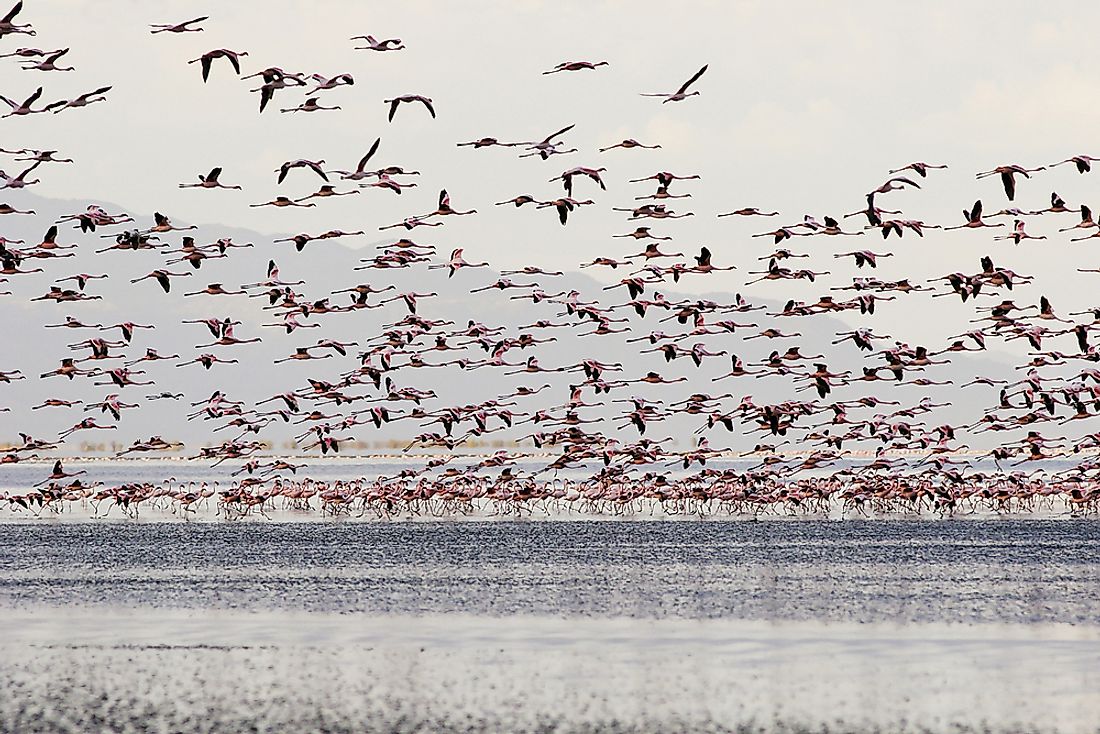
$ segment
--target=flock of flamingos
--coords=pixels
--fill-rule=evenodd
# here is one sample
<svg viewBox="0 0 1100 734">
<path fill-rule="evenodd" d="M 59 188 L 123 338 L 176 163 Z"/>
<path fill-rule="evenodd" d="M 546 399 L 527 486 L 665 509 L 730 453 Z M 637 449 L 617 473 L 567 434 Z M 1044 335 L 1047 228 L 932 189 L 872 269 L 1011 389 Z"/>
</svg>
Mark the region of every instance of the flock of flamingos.
<svg viewBox="0 0 1100 734">
<path fill-rule="evenodd" d="M 1043 436 L 1042 426 L 1087 425 L 1100 411 L 1100 353 L 1090 340 L 1100 309 L 1063 319 L 1047 299 L 1017 305 L 1011 296 L 1033 279 L 984 258 L 976 271 L 951 273 L 931 284 L 867 277 L 890 252 L 847 247 L 813 256 L 850 265 L 852 280 L 830 290 L 852 294 L 790 301 L 773 312 L 738 295 L 729 302 L 667 299 L 658 289 L 684 279 L 734 269 L 703 247 L 696 256 L 674 251 L 671 220 L 686 217 L 694 173 L 659 171 L 632 182 L 652 191 L 625 207 L 621 251 L 580 265 L 622 272 L 613 303 L 552 287 L 559 274 L 530 265 L 483 284 L 470 271 L 490 264 L 469 261 L 459 246 L 446 259 L 413 238 L 477 211 L 457 208 L 444 189 L 435 210 L 407 216 L 378 228 L 401 236 L 364 261 L 365 282 L 307 296 L 305 283 L 284 280 L 273 260 L 251 285 L 180 287 L 217 268 L 219 259 L 252 255 L 227 237 L 204 245 L 158 212 L 151 224 L 95 206 L 42 226 L 42 242 L 0 239 L 0 281 L 10 289 L 30 273 L 51 273 L 55 283 L 30 301 L 53 301 L 79 314 L 80 302 L 110 298 L 105 273 L 68 273 L 65 258 L 107 233 L 112 241 L 100 258 L 147 258 L 152 269 L 124 286 L 209 301 L 247 294 L 288 334 L 321 327 L 328 315 L 375 308 L 392 317 L 379 334 L 350 343 L 320 337 L 277 361 L 319 361 L 314 377 L 291 390 L 250 405 L 220 391 L 193 402 L 195 419 L 209 421 L 211 443 L 194 457 L 231 470 L 224 484 L 168 481 L 104 486 L 56 462 L 37 484 L 0 497 L 10 512 L 39 514 L 79 506 L 134 515 L 144 503 L 186 513 L 211 504 L 230 518 L 282 507 L 330 513 L 459 513 L 485 506 L 501 512 L 561 509 L 620 512 L 821 513 L 840 505 L 852 513 L 1041 510 L 1087 514 L 1100 510 L 1099 431 L 1070 437 Z M 165 390 L 177 368 L 245 369 L 249 345 L 261 337 L 235 332 L 239 322 L 223 315 L 191 321 L 211 335 L 200 353 L 166 354 L 142 343 L 153 324 L 95 324 L 71 314 L 51 327 L 71 330 L 75 342 L 51 372 L 24 375 L 10 350 L 0 359 L 0 390 L 18 391 L 21 380 L 105 386 L 108 395 L 83 401 L 65 392 L 31 409 L 70 412 L 80 418 L 55 437 L 23 435 L 0 463 L 41 460 L 71 437 L 112 429 L 140 404 L 200 397 Z M 1100 227 L 1086 205 L 1071 206 L 1055 193 L 1041 212 L 1013 208 L 1017 184 L 1052 166 L 1069 165 L 1086 175 L 1097 158 L 1080 154 L 1046 167 L 1000 166 L 977 177 L 1000 177 L 1009 205 L 994 214 L 976 200 L 955 223 L 922 222 L 890 207 L 891 191 L 920 188 L 946 165 L 914 162 L 889 171 L 846 217 L 806 217 L 756 233 L 775 246 L 749 281 L 799 280 L 814 288 L 827 273 L 801 266 L 803 237 L 881 240 L 882 246 L 942 229 L 992 229 L 995 240 L 1034 240 L 1025 223 L 1057 217 L 1066 239 L 1100 238 Z M 956 297 L 968 316 L 983 317 L 947 344 L 931 348 L 896 341 L 865 326 L 836 334 L 834 344 L 859 361 L 846 370 L 801 352 L 789 323 L 842 312 L 870 322 L 880 301 Z M 933 417 L 943 405 L 927 398 L 908 406 L 866 395 L 836 401 L 832 392 L 869 382 L 935 387 L 951 381 L 933 379 L 954 353 L 985 350 L 988 341 L 1026 339 L 1035 349 L 1014 383 L 981 377 L 952 389 L 989 389 L 991 407 L 972 425 L 950 425 Z M 342 481 L 310 479 L 305 466 L 268 454 L 262 433 L 272 423 L 302 423 L 299 452 L 335 455 L 357 434 L 398 420 L 426 428 L 409 447 L 446 449 L 390 476 Z M 248 53 L 222 48 L 185 60 L 212 85 L 231 75 L 255 81 L 260 114 L 328 113 L 355 78 L 241 67 Z M 275 171 L 277 185 L 289 178 L 320 178 L 318 191 L 301 199 L 280 195 L 255 207 L 319 207 L 325 200 L 373 188 L 398 194 L 415 184 L 418 172 L 379 163 L 377 139 L 352 170 L 330 170 L 322 160 L 288 160 Z M 428 279 L 530 302 L 531 323 L 516 329 L 459 318 L 431 318 L 434 292 L 398 292 L 386 275 L 395 269 L 421 270 Z M 503 141 L 490 137 L 456 143 L 464 148 L 510 147 L 539 167 L 570 157 L 647 156 L 660 142 L 626 139 L 589 152 L 569 148 L 570 124 L 539 140 Z M 563 227 L 607 187 L 606 168 L 566 164 L 553 168 L 564 195 L 545 201 L 523 193 L 496 205 L 552 210 Z M 638 352 L 664 356 L 666 374 L 593 359 L 545 366 L 534 353 L 543 342 L 623 339 Z M 459 376 L 451 396 L 415 387 L 422 368 L 486 370 L 529 382 L 493 399 L 465 405 Z M 10 147 L 0 157 L 2 189 L 30 188 L 54 165 L 71 162 L 58 151 Z M 78 108 L 110 100 L 111 86 L 49 103 L 41 85 L 26 98 L 1 97 L 12 117 L 81 113 Z M 551 452 L 552 459 L 537 466 L 521 452 L 500 451 L 465 465 L 454 452 L 466 439 L 497 433 Z M 0 56 L 33 74 L 65 71 L 66 49 L 0 48 Z M 735 431 L 760 434 L 759 444 L 738 467 L 717 461 L 729 452 L 709 443 Z M 410 94 L 383 100 L 390 124 L 412 115 L 437 116 L 432 98 Z M 760 376 L 785 378 L 791 399 L 763 405 L 739 387 Z M 658 429 L 673 414 L 698 420 L 691 448 L 674 452 Z M 685 106 L 708 89 L 705 64 L 676 89 L 644 94 Z M 978 468 L 960 454 L 966 436 L 997 431 L 1004 437 Z M 17 3 L 0 22 L 0 39 L 36 36 Z M 718 391 L 691 377 L 692 369 L 712 359 L 731 363 Z M 210 190 L 238 188 L 218 167 L 179 187 Z M 351 39 L 357 51 L 399 53 L 405 43 L 366 35 Z M 544 74 L 600 74 L 607 61 L 565 61 Z M 134 442 L 121 456 L 156 455 L 173 445 L 158 436 Z M 208 17 L 152 26 L 153 34 L 201 33 Z M 313 241 L 364 234 L 334 230 L 286 239 L 301 253 Z M 781 213 L 746 206 L 716 215 L 770 221 Z M 737 348 L 759 343 L 775 345 L 763 360 L 744 361 Z M 563 372 L 574 378 L 566 395 L 538 382 Z M 0 234 L 5 218 L 36 214 L 1 203 Z M 1051 377 L 1048 368 L 1075 364 L 1070 376 Z M 614 409 L 614 420 L 594 418 L 592 408 Z M 853 448 L 874 455 L 865 461 L 848 460 Z M 919 452 L 919 460 L 897 458 L 898 449 Z M 806 450 L 781 454 L 781 444 Z"/>
</svg>

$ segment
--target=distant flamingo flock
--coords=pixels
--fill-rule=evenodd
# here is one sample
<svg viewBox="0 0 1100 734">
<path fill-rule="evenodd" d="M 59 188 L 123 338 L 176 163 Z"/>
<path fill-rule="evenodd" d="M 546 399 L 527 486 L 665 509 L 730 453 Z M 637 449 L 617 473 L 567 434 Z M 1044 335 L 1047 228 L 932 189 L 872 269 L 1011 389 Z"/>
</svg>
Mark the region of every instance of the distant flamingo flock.
<svg viewBox="0 0 1100 734">
<path fill-rule="evenodd" d="M 614 181 L 606 166 L 573 166 L 532 175 L 531 185 L 561 184 L 565 195 L 478 201 L 476 191 L 442 189 L 432 211 L 399 215 L 372 229 L 401 236 L 360 261 L 361 282 L 306 296 L 307 282 L 285 278 L 275 260 L 258 255 L 253 283 L 208 282 L 221 259 L 256 257 L 254 244 L 207 237 L 159 212 L 150 219 L 93 206 L 41 225 L 41 242 L 0 237 L 0 283 L 11 287 L 47 273 L 54 283 L 24 300 L 71 306 L 111 298 L 110 258 L 143 258 L 149 271 L 118 286 L 191 303 L 241 299 L 284 335 L 314 335 L 272 364 L 258 365 L 247 348 L 264 337 L 238 332 L 242 320 L 224 315 L 182 321 L 208 336 L 199 344 L 160 349 L 137 344 L 156 335 L 156 323 L 98 323 L 70 314 L 47 326 L 75 335 L 52 371 L 25 375 L 11 349 L 0 354 L 0 402 L 25 380 L 104 387 L 105 396 L 58 394 L 29 410 L 74 413 L 71 426 L 46 440 L 23 432 L 0 464 L 41 461 L 54 469 L 36 485 L 0 495 L 0 505 L 20 514 L 88 507 L 94 515 L 136 515 L 143 504 L 187 514 L 213 504 L 227 518 L 280 509 L 363 515 L 574 512 L 702 514 L 931 513 L 1050 510 L 1079 515 L 1100 511 L 1100 431 L 1062 435 L 1100 416 L 1100 351 L 1089 339 L 1100 324 L 1100 308 L 1061 316 L 1047 295 L 1023 301 L 1035 278 L 983 257 L 973 266 L 927 282 L 853 275 L 887 266 L 895 253 L 851 246 L 855 237 L 880 235 L 883 243 L 945 231 L 1012 244 L 1057 237 L 1076 242 L 1100 237 L 1091 209 L 1051 193 L 1049 206 L 1034 211 L 1013 207 L 1019 188 L 1035 186 L 1044 171 L 1064 165 L 1088 175 L 1098 157 L 1074 155 L 1043 166 L 999 165 L 975 177 L 999 181 L 1009 205 L 995 213 L 969 199 L 956 222 L 929 223 L 884 206 L 892 192 L 922 189 L 947 165 L 920 161 L 899 166 L 855 198 L 854 210 L 835 217 L 806 215 L 756 233 L 772 252 L 735 264 L 707 247 L 680 248 L 660 227 L 700 214 L 686 209 L 699 174 L 662 171 L 626 182 Z M 548 285 L 565 273 L 531 265 L 476 280 L 491 265 L 451 242 L 449 258 L 412 238 L 460 218 L 518 211 L 567 227 L 620 184 L 648 186 L 650 192 L 609 208 L 628 221 L 612 249 L 577 266 L 614 270 L 624 277 L 593 295 Z M 192 457 L 227 469 L 225 483 L 165 482 L 103 486 L 48 455 L 85 435 L 116 430 L 128 412 L 160 400 L 190 402 L 190 420 L 210 422 L 210 443 Z M 357 92 L 353 75 L 248 68 L 248 51 L 222 48 L 178 59 L 211 86 L 239 76 L 258 97 L 258 115 L 338 114 L 342 105 L 321 102 Z M 362 433 L 399 421 L 417 427 L 407 448 L 445 451 L 391 476 L 325 482 L 308 476 L 308 466 L 269 456 L 262 433 L 272 425 L 299 424 L 298 452 L 334 456 Z M 269 173 L 277 187 L 289 179 L 314 181 L 318 191 L 303 197 L 277 196 L 247 205 L 258 209 L 323 207 L 328 199 L 365 194 L 407 200 L 423 173 L 380 161 L 382 137 L 349 154 L 342 170 L 321 159 L 290 159 Z M 842 370 L 795 342 L 827 313 L 871 320 L 879 309 L 940 297 L 957 298 L 966 324 L 948 343 L 929 348 L 860 327 L 829 334 L 834 349 L 861 360 Z M 173 372 L 279 368 L 277 364 L 308 361 L 318 371 L 304 383 L 250 404 L 218 389 L 202 399 L 172 387 Z M 670 299 L 657 289 L 682 280 L 744 269 L 746 285 L 782 280 L 817 288 L 829 278 L 829 293 L 770 309 L 739 294 L 722 303 L 702 298 Z M 568 146 L 574 122 L 536 140 L 455 140 L 466 156 L 500 146 L 540 167 L 575 153 L 595 159 L 660 155 L 661 143 L 627 138 L 586 152 Z M 965 383 L 933 378 L 955 354 L 1020 340 L 1033 348 L 1016 381 L 980 375 Z M 952 424 L 934 417 L 950 403 L 928 397 L 907 405 L 860 391 L 917 385 L 930 396 L 939 385 L 990 391 L 989 407 L 972 422 Z M 516 328 L 483 323 L 437 305 L 441 288 L 459 284 L 476 300 L 484 292 L 531 310 L 530 322 Z M 16 191 L 39 185 L 55 164 L 72 164 L 58 150 L 0 149 L 0 188 Z M 81 113 L 78 109 L 110 100 L 111 85 L 56 102 L 36 83 L 34 92 L 2 97 L 9 118 Z M 429 123 L 448 112 L 430 97 L 411 93 L 378 100 L 378 124 L 392 130 L 411 118 Z M 663 358 L 668 374 L 594 355 L 561 365 L 551 345 L 576 340 Z M 379 331 L 350 342 L 322 336 L 327 316 L 378 309 L 391 318 Z M 66 64 L 70 50 L 22 47 L 0 53 L 28 75 L 80 72 Z M 201 198 L 240 189 L 232 169 L 212 163 L 181 174 L 178 186 Z M 460 446 L 488 436 L 551 453 L 553 459 L 534 468 L 526 451 L 500 451 L 458 468 Z M 676 91 L 638 93 L 689 108 L 706 90 L 708 65 L 690 65 Z M 508 386 L 492 398 L 470 403 L 460 376 L 472 370 L 489 370 Z M 550 85 L 584 73 L 596 80 L 613 61 L 566 60 L 540 73 Z M 400 38 L 350 37 L 349 55 L 415 53 Z M 292 257 L 319 241 L 366 235 L 337 228 L 276 239 Z M 37 35 L 18 2 L 0 21 L 0 39 Z M 419 370 L 435 368 L 456 376 L 451 396 L 415 386 Z M 673 450 L 674 435 L 653 435 L 673 417 L 696 421 L 689 448 Z M 156 435 L 119 451 L 119 458 L 160 454 L 180 447 Z M 762 377 L 785 384 L 790 399 L 768 403 L 743 387 Z M 59 272 L 77 249 L 94 249 L 105 272 Z M 207 16 L 150 26 L 152 34 L 202 34 Z M 707 216 L 751 220 L 783 217 L 777 210 L 739 205 Z M 804 237 L 842 237 L 843 248 L 805 253 L 791 248 Z M 976 466 L 963 455 L 977 453 L 965 437 L 1002 436 Z M 737 432 L 761 437 L 751 451 L 735 453 L 720 440 Z M 711 385 L 691 375 L 717 359 L 730 369 Z M 418 288 L 402 291 L 386 275 L 396 269 L 419 273 Z M 0 233 L 6 217 L 37 216 L 34 211 L 0 202 Z M 757 360 L 744 354 L 754 344 L 782 344 Z M 1058 230 L 1034 235 L 1027 227 L 1055 219 Z M 719 463 L 735 454 L 748 461 L 738 470 Z M 544 380 L 569 376 L 565 395 Z M 850 280 L 836 281 L 839 267 L 849 268 Z M 305 99 L 271 104 L 297 93 Z"/>
<path fill-rule="evenodd" d="M 932 468 L 914 475 L 886 477 L 872 469 L 847 469 L 829 476 L 786 480 L 762 471 L 702 469 L 689 476 L 671 479 L 657 471 L 637 477 L 592 481 L 520 479 L 509 470 L 489 479 L 480 473 L 509 459 L 499 453 L 464 469 L 449 469 L 427 476 L 447 460 L 434 460 L 423 470 L 409 470 L 372 480 L 330 481 L 269 476 L 281 468 L 296 468 L 284 461 L 273 462 L 261 476 L 251 476 L 221 489 L 218 482 L 177 482 L 173 477 L 158 484 L 143 482 L 107 487 L 75 480 L 64 486 L 47 479 L 48 486 L 0 498 L 10 510 L 34 515 L 83 512 L 95 517 L 139 517 L 143 507 L 189 519 L 212 511 L 222 518 L 270 517 L 269 513 L 318 514 L 323 517 L 407 517 L 604 515 L 617 516 L 655 515 L 772 517 L 845 515 L 849 517 L 910 516 L 964 517 L 1006 513 L 1068 514 L 1076 518 L 1100 512 L 1100 488 L 1095 483 L 1026 477 L 1021 474 L 967 476 Z M 53 477 L 67 476 L 58 461 Z M 252 461 L 245 468 L 252 472 L 260 462 Z"/>
</svg>

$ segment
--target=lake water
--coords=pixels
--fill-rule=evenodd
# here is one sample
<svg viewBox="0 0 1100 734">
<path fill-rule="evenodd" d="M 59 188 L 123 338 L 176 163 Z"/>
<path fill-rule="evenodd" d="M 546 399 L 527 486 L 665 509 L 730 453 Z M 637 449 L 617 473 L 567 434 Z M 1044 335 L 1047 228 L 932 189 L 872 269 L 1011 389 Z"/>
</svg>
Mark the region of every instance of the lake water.
<svg viewBox="0 0 1100 734">
<path fill-rule="evenodd" d="M 1100 731 L 1100 527 L 1094 520 L 644 521 L 240 522 L 233 523 L 20 521 L 0 524 L 0 725 L 3 731 L 663 732 L 726 731 Z"/>
</svg>

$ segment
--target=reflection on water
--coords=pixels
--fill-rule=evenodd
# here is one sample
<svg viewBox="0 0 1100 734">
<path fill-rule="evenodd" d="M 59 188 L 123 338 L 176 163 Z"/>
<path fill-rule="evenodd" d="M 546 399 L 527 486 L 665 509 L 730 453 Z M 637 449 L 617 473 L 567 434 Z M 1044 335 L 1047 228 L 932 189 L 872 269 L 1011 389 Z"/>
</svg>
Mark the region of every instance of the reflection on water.
<svg viewBox="0 0 1100 734">
<path fill-rule="evenodd" d="M 1100 704 L 1100 535 L 1091 521 L 646 522 L 138 523 L 0 523 L 0 730 L 5 731 L 685 731 L 1098 731 Z"/>
</svg>

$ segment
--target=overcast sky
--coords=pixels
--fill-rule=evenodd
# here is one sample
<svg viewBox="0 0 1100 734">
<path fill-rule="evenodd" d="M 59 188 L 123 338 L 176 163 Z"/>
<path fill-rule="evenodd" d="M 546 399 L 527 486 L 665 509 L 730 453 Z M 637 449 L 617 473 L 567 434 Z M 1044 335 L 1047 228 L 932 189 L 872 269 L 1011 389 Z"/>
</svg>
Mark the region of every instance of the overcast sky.
<svg viewBox="0 0 1100 734">
<path fill-rule="evenodd" d="M 629 206 L 653 188 L 625 180 L 663 170 L 703 176 L 672 188 L 694 197 L 669 204 L 696 216 L 653 226 L 686 253 L 708 244 L 718 264 L 736 263 L 740 271 L 691 279 L 680 290 L 740 290 L 770 242 L 748 236 L 784 223 L 854 211 L 890 169 L 918 159 L 952 166 L 921 181 L 925 189 L 882 196 L 882 204 L 930 222 L 958 223 L 963 209 L 982 196 L 988 213 L 1008 204 L 997 180 L 974 181 L 974 173 L 1003 163 L 1048 164 L 1093 149 L 1100 99 L 1093 91 L 1096 52 L 1083 34 L 1100 20 L 1100 9 L 1078 4 L 986 3 L 552 2 L 234 2 L 92 3 L 30 0 L 19 19 L 35 23 L 37 38 L 6 36 L 0 46 L 70 47 L 71 73 L 18 72 L 13 58 L 2 83 L 5 95 L 21 99 L 43 83 L 47 102 L 112 83 L 109 104 L 3 121 L 3 147 L 58 148 L 78 164 L 44 167 L 36 194 L 58 198 L 111 200 L 142 217 L 157 209 L 180 221 L 236 225 L 267 233 L 367 229 L 362 245 L 380 240 L 375 228 L 434 208 L 438 189 L 447 187 L 457 208 L 478 208 L 479 216 L 448 219 L 447 227 L 415 233 L 444 251 L 463 245 L 470 260 L 488 259 L 499 269 L 528 263 L 570 269 L 596 255 L 620 256 L 634 249 L 609 236 L 634 229 L 612 206 Z M 1062 312 L 1091 306 L 1092 281 L 1072 270 L 1098 264 L 1088 244 L 1068 246 L 1059 234 L 1047 246 L 994 244 L 990 231 L 964 231 L 882 243 L 879 237 L 795 239 L 793 248 L 816 253 L 809 267 L 833 270 L 832 286 L 866 273 L 830 256 L 848 245 L 897 252 L 877 273 L 883 278 L 926 278 L 957 270 L 975 272 L 980 255 L 992 253 L 999 264 L 1042 276 L 1030 300 L 1047 291 Z M 278 187 L 274 171 L 283 160 L 323 157 L 327 167 L 351 168 L 378 135 L 383 141 L 376 161 L 424 172 L 401 197 L 374 188 L 306 210 L 247 207 L 278 195 L 305 196 L 322 183 L 313 174 L 296 170 Z M 322 93 L 322 103 L 344 108 L 333 112 L 279 114 L 305 98 L 298 92 L 282 92 L 260 116 L 254 80 L 240 81 L 223 59 L 215 62 L 208 84 L 188 60 L 221 46 L 245 52 L 244 74 L 274 65 L 297 72 L 354 75 L 355 86 Z M 491 206 L 521 192 L 548 199 L 562 194 L 548 179 L 575 165 L 606 166 L 607 193 L 579 180 L 575 196 L 597 200 L 561 228 L 551 210 Z M 958 332 L 964 319 L 955 299 L 919 300 L 929 317 L 914 321 L 912 308 L 882 310 L 883 328 L 907 327 L 904 337 L 929 340 Z M 1020 183 L 1017 206 L 1040 209 L 1055 189 L 1071 202 L 1097 203 L 1097 174 L 1081 176 L 1067 166 Z M 533 140 L 575 122 L 564 142 L 582 152 L 545 161 L 517 158 L 517 149 L 456 147 L 455 143 L 489 135 L 505 140 Z M 814 298 L 826 289 L 801 282 L 752 285 L 745 293 L 775 298 Z M 702 94 L 671 105 L 638 93 L 673 91 L 705 62 L 710 68 L 694 88 Z M 403 92 L 434 98 L 438 120 L 418 106 L 403 107 L 391 124 L 382 100 Z M 177 189 L 216 165 L 224 166 L 223 182 L 243 185 L 244 192 Z M 209 13 L 203 33 L 149 35 L 147 24 L 182 20 Z M 401 37 L 408 49 L 390 54 L 354 50 L 350 36 Z M 716 218 L 717 212 L 750 205 L 781 210 L 775 219 Z M 542 76 L 540 72 L 566 60 L 609 61 L 598 70 Z M 1075 215 L 1033 219 L 1029 231 L 1053 235 Z M 595 151 L 626 137 L 663 149 Z M 621 273 L 586 271 L 606 280 Z M 17 205 L 20 192 L 4 192 Z"/>
</svg>

